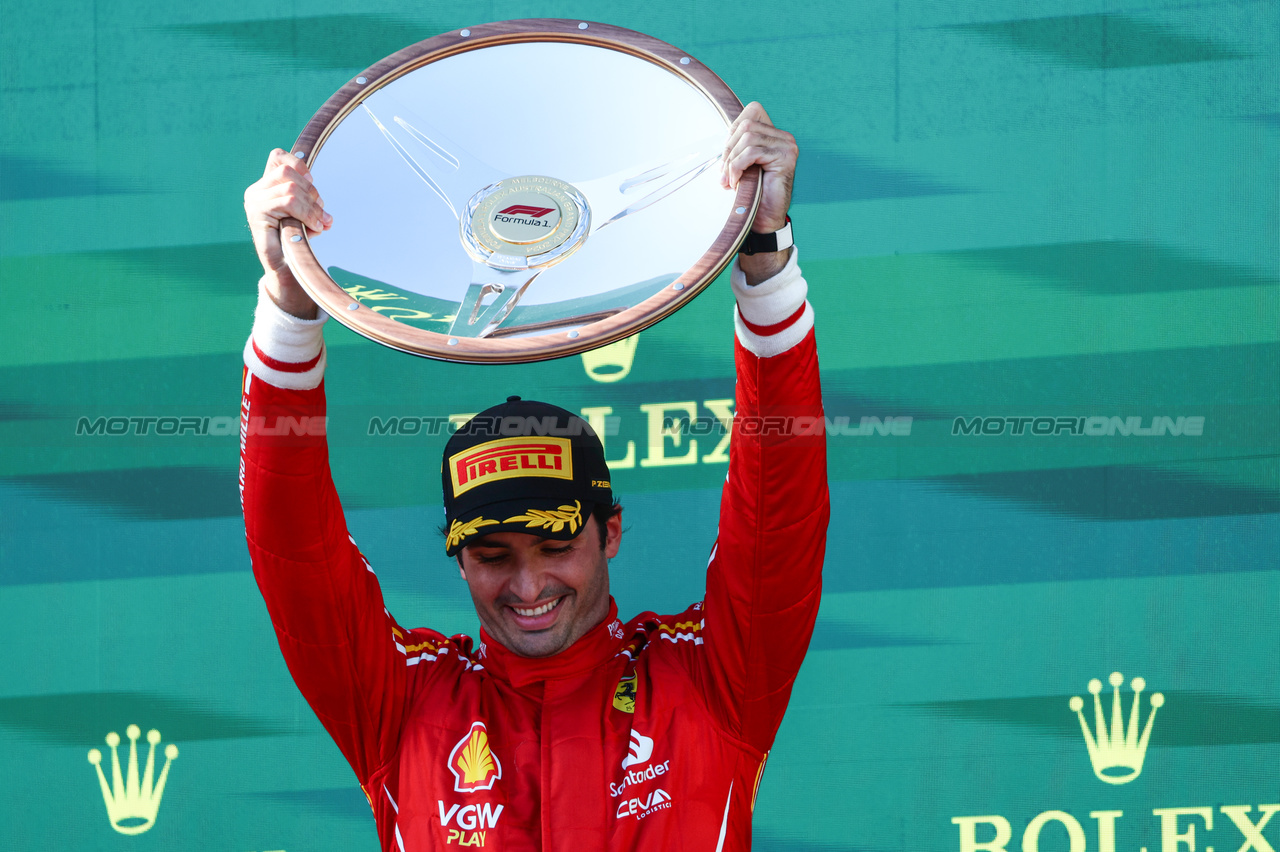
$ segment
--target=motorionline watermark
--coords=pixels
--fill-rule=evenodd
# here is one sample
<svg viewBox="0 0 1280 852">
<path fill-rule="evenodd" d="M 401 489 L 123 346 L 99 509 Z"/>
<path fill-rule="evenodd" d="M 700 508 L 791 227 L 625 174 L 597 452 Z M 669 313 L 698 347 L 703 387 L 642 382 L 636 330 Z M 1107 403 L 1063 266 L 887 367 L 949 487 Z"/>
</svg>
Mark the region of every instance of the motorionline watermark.
<svg viewBox="0 0 1280 852">
<path fill-rule="evenodd" d="M 593 435 L 597 432 L 584 419 L 574 418 L 562 424 L 558 417 L 551 415 L 540 417 L 514 415 L 498 416 L 485 416 L 465 414 L 444 415 L 411 415 L 373 416 L 368 419 L 366 434 L 372 436 L 430 436 L 450 434 L 465 425 L 472 434 L 493 438 L 542 436 L 575 437 L 585 434 Z"/>
<path fill-rule="evenodd" d="M 1074 416 L 990 416 L 954 417 L 951 428 L 951 435 L 980 437 L 1004 435 L 1055 436 L 1061 435 L 1093 437 L 1147 437 L 1170 436 L 1199 437 L 1203 435 L 1206 417 L 1202 416 L 1168 416 L 1158 415 L 1145 418 L 1141 416 L 1078 415 Z"/>
<path fill-rule="evenodd" d="M 677 434 L 694 437 L 723 436 L 735 424 L 741 434 L 769 436 L 803 435 L 872 436 L 910 436 L 912 416 L 861 416 L 856 424 L 851 416 L 798 416 L 776 415 L 730 417 L 662 418 L 659 431 L 669 436 Z M 572 437 L 585 433 L 614 437 L 620 434 L 622 417 L 609 415 L 594 429 L 583 421 L 573 421 L 567 426 L 560 426 L 553 417 L 540 418 L 520 416 L 490 418 L 480 429 L 481 433 L 497 437 L 552 436 Z M 433 436 L 451 433 L 471 419 L 471 429 L 477 429 L 475 422 L 466 415 L 432 416 L 401 415 L 369 418 L 366 434 L 370 436 Z"/>
<path fill-rule="evenodd" d="M 765 436 L 910 436 L 913 418 L 909 416 L 865 416 L 855 419 L 848 416 L 762 416 L 665 418 L 657 429 L 665 436 L 722 437 L 736 424 L 739 434 Z M 465 424 L 482 435 L 497 437 L 528 437 L 539 436 L 572 437 L 590 433 L 613 438 L 621 433 L 621 417 L 608 415 L 596 429 L 580 418 L 561 425 L 555 417 L 512 416 L 489 418 L 478 424 L 472 415 L 397 415 L 369 417 L 365 431 L 367 436 L 438 436 L 451 434 Z M 100 415 L 95 417 L 79 416 L 73 429 L 76 437 L 173 436 L 219 437 L 234 435 L 241 431 L 241 417 L 213 416 Z M 243 421 L 245 435 L 284 436 L 325 436 L 329 430 L 326 416 L 250 416 Z"/>
<path fill-rule="evenodd" d="M 93 418 L 82 416 L 76 420 L 75 433 L 76 437 L 171 436 L 223 437 L 240 434 L 243 419 L 237 416 L 181 415 L 164 416 L 148 415 L 101 415 Z M 270 418 L 259 416 L 248 417 L 243 424 L 246 433 L 252 435 L 283 436 L 326 435 L 326 416 L 281 416 Z"/>
<path fill-rule="evenodd" d="M 1028 415 L 978 415 L 953 417 L 949 430 L 952 437 L 1034 436 L 1125 437 L 1200 437 L 1205 433 L 1205 415 L 1149 416 L 1088 415 L 1058 416 Z M 121 415 L 78 416 L 73 430 L 76 437 L 226 437 L 238 434 L 272 436 L 326 436 L 329 427 L 327 416 L 251 416 L 244 418 L 228 415 Z M 915 420 L 912 416 L 792 416 L 785 415 L 737 416 L 665 417 L 647 424 L 650 430 L 666 436 L 723 437 L 734 427 L 742 435 L 756 436 L 910 437 Z M 620 434 L 622 417 L 609 415 L 592 424 L 575 419 L 562 426 L 554 417 L 511 416 L 490 418 L 476 424 L 474 414 L 372 416 L 366 421 L 364 432 L 369 437 L 447 436 L 471 421 L 471 428 L 492 437 L 575 436 L 588 433 L 613 438 Z"/>
</svg>

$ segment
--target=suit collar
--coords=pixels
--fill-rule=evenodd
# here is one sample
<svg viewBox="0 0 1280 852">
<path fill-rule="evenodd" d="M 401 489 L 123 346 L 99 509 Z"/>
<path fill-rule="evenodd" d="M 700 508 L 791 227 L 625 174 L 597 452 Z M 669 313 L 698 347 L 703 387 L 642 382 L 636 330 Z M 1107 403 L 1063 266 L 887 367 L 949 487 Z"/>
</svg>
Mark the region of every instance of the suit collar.
<svg viewBox="0 0 1280 852">
<path fill-rule="evenodd" d="M 490 672 L 518 687 L 539 681 L 569 678 L 583 674 L 600 665 L 617 654 L 623 641 L 622 622 L 618 619 L 616 602 L 611 596 L 609 610 L 605 618 L 567 649 L 553 656 L 533 658 L 517 655 L 494 640 L 482 627 L 480 631 L 481 645 L 476 654 L 477 660 Z"/>
</svg>

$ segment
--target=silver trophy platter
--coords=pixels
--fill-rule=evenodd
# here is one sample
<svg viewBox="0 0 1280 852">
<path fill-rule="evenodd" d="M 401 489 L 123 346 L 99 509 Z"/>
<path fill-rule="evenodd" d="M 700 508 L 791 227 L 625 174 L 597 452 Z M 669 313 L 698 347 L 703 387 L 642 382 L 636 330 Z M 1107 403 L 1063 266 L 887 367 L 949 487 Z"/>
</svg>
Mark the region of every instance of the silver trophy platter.
<svg viewBox="0 0 1280 852">
<path fill-rule="evenodd" d="M 578 20 L 535 19 L 492 23 L 441 34 L 399 51 L 358 75 L 331 97 L 309 122 L 292 150 L 306 161 L 335 224 L 312 238 L 297 220 L 285 220 L 282 231 L 287 261 L 308 292 L 328 314 L 364 336 L 398 350 L 450 361 L 500 363 L 535 361 L 583 352 L 627 337 L 676 311 L 723 271 L 749 229 L 759 198 L 759 170 L 749 170 L 733 191 L 720 186 L 720 168 L 729 126 L 743 105 L 713 71 L 671 45 L 630 30 Z"/>
</svg>

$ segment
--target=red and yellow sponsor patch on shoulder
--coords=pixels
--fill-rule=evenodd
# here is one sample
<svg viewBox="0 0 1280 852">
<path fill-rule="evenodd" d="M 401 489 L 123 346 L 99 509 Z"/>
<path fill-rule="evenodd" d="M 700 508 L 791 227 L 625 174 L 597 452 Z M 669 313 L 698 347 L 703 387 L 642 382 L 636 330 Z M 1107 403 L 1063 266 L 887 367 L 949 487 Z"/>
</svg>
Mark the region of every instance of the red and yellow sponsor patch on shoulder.
<svg viewBox="0 0 1280 852">
<path fill-rule="evenodd" d="M 489 482 L 512 478 L 535 476 L 573 480 L 572 447 L 569 439 L 554 437 L 515 437 L 498 439 L 480 444 L 455 454 L 449 458 L 448 463 L 454 498 L 470 489 Z"/>
</svg>

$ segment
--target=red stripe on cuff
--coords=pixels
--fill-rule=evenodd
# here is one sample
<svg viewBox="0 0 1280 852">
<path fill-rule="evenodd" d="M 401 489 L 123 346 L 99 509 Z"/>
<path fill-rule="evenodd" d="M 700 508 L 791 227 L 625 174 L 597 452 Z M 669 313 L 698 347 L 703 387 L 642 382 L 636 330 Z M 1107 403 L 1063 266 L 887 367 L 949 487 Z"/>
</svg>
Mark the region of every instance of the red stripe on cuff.
<svg viewBox="0 0 1280 852">
<path fill-rule="evenodd" d="M 805 311 L 806 304 L 802 304 L 791 316 L 781 322 L 770 325 L 757 325 L 750 322 L 739 312 L 739 317 L 744 325 L 752 332 L 761 336 L 769 336 L 781 332 L 799 320 Z"/>
<path fill-rule="evenodd" d="M 270 357 L 264 354 L 255 341 L 252 341 L 253 350 L 262 363 L 269 368 L 277 371 L 291 373 L 304 373 L 315 367 L 318 363 L 323 352 L 306 362 L 296 363 L 284 362 Z"/>
</svg>

